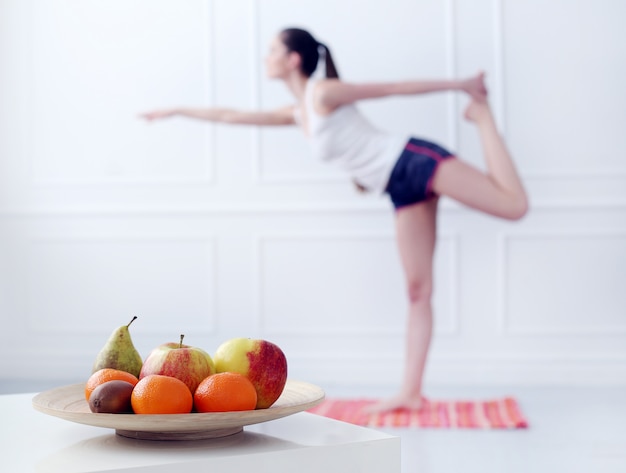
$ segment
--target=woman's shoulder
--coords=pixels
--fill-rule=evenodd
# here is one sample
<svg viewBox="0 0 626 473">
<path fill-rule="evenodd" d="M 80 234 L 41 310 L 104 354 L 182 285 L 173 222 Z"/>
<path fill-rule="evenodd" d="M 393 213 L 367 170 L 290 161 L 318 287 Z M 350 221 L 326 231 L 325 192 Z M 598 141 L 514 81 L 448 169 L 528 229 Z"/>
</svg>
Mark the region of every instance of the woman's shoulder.
<svg viewBox="0 0 626 473">
<path fill-rule="evenodd" d="M 340 79 L 332 78 L 320 78 L 318 79 L 312 79 L 310 83 L 311 91 L 310 90 L 312 102 L 317 113 L 323 115 L 327 115 L 335 111 L 339 107 L 329 104 L 328 98 L 332 93 L 341 83 Z"/>
<path fill-rule="evenodd" d="M 341 84 L 341 80 L 336 78 L 310 78 L 310 82 L 317 92 L 322 92 L 333 88 L 340 84 Z"/>
</svg>

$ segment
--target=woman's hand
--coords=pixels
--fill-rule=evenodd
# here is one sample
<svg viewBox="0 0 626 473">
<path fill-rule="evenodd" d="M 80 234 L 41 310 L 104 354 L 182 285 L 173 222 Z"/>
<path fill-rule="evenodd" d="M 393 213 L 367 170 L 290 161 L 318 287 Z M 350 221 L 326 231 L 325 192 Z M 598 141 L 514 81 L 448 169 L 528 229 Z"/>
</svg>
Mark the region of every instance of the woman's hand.
<svg viewBox="0 0 626 473">
<path fill-rule="evenodd" d="M 140 114 L 140 117 L 145 119 L 149 121 L 152 121 L 160 119 L 169 118 L 175 116 L 177 113 L 177 111 L 173 109 L 169 109 L 167 110 L 159 110 Z"/>
<path fill-rule="evenodd" d="M 473 77 L 463 80 L 461 84 L 461 90 L 465 92 L 472 97 L 472 99 L 479 101 L 485 101 L 487 98 L 487 90 L 484 81 L 484 72 L 480 72 L 480 73 Z"/>
</svg>

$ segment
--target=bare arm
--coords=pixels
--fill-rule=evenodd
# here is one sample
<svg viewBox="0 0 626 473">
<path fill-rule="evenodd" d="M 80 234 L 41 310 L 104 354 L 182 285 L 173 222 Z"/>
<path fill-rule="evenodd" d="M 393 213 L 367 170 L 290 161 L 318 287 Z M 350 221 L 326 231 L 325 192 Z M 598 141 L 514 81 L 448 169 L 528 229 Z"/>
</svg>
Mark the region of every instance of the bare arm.
<svg viewBox="0 0 626 473">
<path fill-rule="evenodd" d="M 484 74 L 480 73 L 476 76 L 467 79 L 459 80 L 406 81 L 400 82 L 357 84 L 346 83 L 336 80 L 324 80 L 316 89 L 316 102 L 323 111 L 328 112 L 342 105 L 353 103 L 360 100 L 378 98 L 396 95 L 413 95 L 447 91 L 462 91 L 479 100 L 486 98 L 487 93 L 484 81 Z"/>
<path fill-rule="evenodd" d="M 288 106 L 282 108 L 270 111 L 243 111 L 226 108 L 177 108 L 155 111 L 141 114 L 140 116 L 148 121 L 179 116 L 195 119 L 221 123 L 253 125 L 269 126 L 276 125 L 293 125 L 295 122 L 293 114 L 294 106 Z"/>
</svg>

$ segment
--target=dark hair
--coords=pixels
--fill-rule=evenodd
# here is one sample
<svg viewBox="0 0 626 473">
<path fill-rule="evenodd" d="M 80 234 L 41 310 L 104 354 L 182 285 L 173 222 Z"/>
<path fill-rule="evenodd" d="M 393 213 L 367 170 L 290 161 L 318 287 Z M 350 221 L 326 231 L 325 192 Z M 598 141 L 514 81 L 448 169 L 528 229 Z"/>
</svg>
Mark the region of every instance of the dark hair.
<svg viewBox="0 0 626 473">
<path fill-rule="evenodd" d="M 301 58 L 301 72 L 309 78 L 316 69 L 320 55 L 319 48 L 324 48 L 326 67 L 325 76 L 328 78 L 339 78 L 338 74 L 329 50 L 327 46 L 317 41 L 308 31 L 297 28 L 288 28 L 281 31 L 280 38 L 290 52 L 296 52 Z"/>
</svg>

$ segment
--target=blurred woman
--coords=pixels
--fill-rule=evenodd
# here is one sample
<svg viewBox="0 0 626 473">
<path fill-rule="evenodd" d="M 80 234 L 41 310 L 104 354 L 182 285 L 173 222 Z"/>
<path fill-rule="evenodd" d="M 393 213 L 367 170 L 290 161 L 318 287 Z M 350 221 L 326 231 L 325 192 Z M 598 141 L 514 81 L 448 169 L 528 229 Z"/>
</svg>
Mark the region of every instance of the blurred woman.
<svg viewBox="0 0 626 473">
<path fill-rule="evenodd" d="M 515 220 L 524 216 L 528 208 L 527 196 L 507 148 L 499 133 L 488 102 L 483 73 L 461 80 L 418 80 L 378 83 L 349 83 L 341 81 L 328 47 L 318 41 L 306 30 L 289 28 L 280 32 L 273 40 L 265 60 L 267 74 L 270 78 L 282 81 L 294 97 L 294 105 L 270 111 L 243 111 L 225 108 L 177 108 L 146 113 L 142 116 L 148 120 L 180 116 L 215 122 L 266 126 L 277 125 L 298 125 L 308 139 L 315 157 L 338 165 L 349 174 L 360 191 L 388 194 L 394 206 L 397 244 L 405 276 L 409 307 L 406 332 L 404 377 L 397 396 L 374 405 L 370 410 L 383 411 L 402 408 L 417 409 L 423 405 L 422 381 L 432 335 L 433 318 L 431 305 L 438 197 L 447 196 L 471 208 L 501 218 Z M 463 161 L 446 149 L 425 139 L 391 133 L 377 129 L 355 107 L 357 101 L 391 96 L 425 94 L 444 91 L 459 91 L 469 95 L 470 102 L 464 113 L 466 119 L 477 125 L 488 171 L 483 172 Z"/>
</svg>

